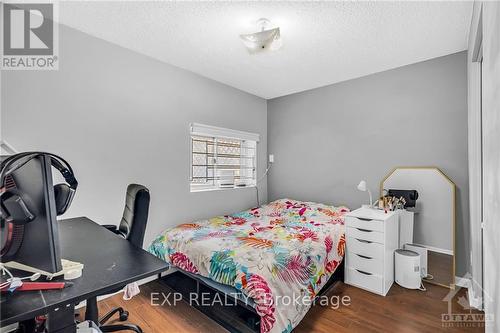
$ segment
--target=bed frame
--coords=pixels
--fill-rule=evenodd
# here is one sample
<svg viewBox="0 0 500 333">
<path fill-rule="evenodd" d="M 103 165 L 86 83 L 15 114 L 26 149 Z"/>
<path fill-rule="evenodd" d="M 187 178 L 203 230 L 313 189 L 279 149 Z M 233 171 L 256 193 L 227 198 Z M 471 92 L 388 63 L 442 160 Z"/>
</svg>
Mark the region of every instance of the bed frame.
<svg viewBox="0 0 500 333">
<path fill-rule="evenodd" d="M 238 293 L 236 289 L 231 287 L 216 283 L 209 279 L 201 276 L 179 270 L 165 276 L 159 276 L 159 280 L 162 284 L 167 286 L 182 295 L 183 299 L 189 301 L 195 299 L 202 301 L 202 294 L 210 300 L 218 299 L 223 300 L 227 300 L 228 305 L 224 305 L 219 302 L 214 302 L 209 306 L 193 302 L 191 305 L 212 319 L 231 332 L 238 333 L 260 333 L 260 317 L 250 302 L 240 292 L 238 297 L 232 296 Z M 344 280 L 344 259 L 334 273 L 320 291 L 317 296 L 326 295 L 334 286 L 336 282 Z"/>
</svg>

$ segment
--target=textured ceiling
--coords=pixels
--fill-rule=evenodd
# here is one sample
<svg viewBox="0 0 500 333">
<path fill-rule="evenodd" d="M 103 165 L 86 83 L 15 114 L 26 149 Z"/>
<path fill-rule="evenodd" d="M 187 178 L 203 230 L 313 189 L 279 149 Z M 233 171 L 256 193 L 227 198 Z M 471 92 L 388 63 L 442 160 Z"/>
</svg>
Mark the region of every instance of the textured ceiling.
<svg viewBox="0 0 500 333">
<path fill-rule="evenodd" d="M 302 91 L 465 50 L 472 9 L 472 2 L 129 2 L 113 1 L 109 2 L 61 2 L 59 19 L 62 23 L 103 39 L 267 99 Z M 253 31 L 254 21 L 264 16 L 281 28 L 283 47 L 275 52 L 250 55 L 239 39 L 239 34 Z"/>
</svg>

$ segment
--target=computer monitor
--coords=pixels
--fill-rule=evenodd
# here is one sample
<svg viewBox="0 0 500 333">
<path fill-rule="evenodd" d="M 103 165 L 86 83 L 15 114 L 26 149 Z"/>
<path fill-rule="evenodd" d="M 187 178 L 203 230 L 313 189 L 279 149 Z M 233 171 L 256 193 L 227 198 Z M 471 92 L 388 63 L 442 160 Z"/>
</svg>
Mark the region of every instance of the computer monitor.
<svg viewBox="0 0 500 333">
<path fill-rule="evenodd" d="M 55 273 L 62 270 L 62 265 L 60 256 L 60 252 L 58 228 L 58 223 L 56 219 L 56 210 L 50 158 L 48 156 L 40 155 L 25 164 L 11 174 L 11 186 L 15 186 L 19 192 L 20 191 L 26 195 L 30 202 L 30 207 L 35 216 L 34 220 L 24 225 L 18 233 L 17 238 L 21 237 L 21 242 L 17 247 L 17 251 L 7 256 L 2 256 L 2 262 L 14 261 L 50 273 Z M 8 222 L 2 220 L 2 232 L 8 229 Z M 0 160 L 4 160 L 8 156 L 1 156 Z"/>
</svg>

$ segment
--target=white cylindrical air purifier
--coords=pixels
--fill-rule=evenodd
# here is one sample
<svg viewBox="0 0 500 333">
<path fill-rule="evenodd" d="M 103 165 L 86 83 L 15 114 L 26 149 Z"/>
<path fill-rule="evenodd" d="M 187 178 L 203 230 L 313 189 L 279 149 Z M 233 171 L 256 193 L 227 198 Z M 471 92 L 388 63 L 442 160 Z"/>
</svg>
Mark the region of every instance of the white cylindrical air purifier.
<svg viewBox="0 0 500 333">
<path fill-rule="evenodd" d="M 405 288 L 412 289 L 421 289 L 420 261 L 420 255 L 413 251 L 399 249 L 395 251 L 395 281 L 401 286 Z"/>
</svg>

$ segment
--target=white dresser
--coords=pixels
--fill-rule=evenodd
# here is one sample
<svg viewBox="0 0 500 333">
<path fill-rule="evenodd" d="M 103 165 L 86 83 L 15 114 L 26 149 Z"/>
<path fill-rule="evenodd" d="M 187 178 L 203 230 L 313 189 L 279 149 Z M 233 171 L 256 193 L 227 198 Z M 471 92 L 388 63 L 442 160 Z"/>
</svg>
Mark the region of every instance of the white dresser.
<svg viewBox="0 0 500 333">
<path fill-rule="evenodd" d="M 393 212 L 384 213 L 384 211 L 366 208 L 361 208 L 347 214 L 345 219 L 346 229 L 346 250 L 345 283 L 379 294 L 385 296 L 394 282 L 394 252 L 398 247 L 398 215 Z"/>
</svg>

